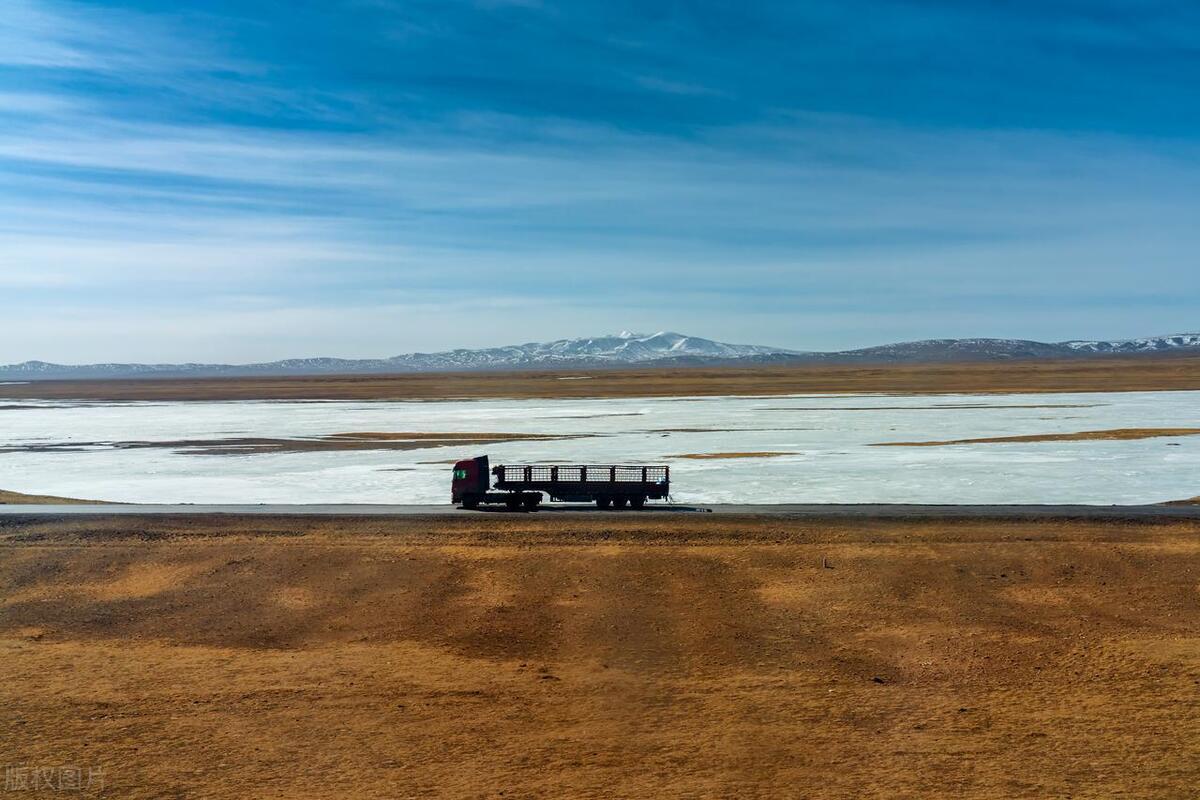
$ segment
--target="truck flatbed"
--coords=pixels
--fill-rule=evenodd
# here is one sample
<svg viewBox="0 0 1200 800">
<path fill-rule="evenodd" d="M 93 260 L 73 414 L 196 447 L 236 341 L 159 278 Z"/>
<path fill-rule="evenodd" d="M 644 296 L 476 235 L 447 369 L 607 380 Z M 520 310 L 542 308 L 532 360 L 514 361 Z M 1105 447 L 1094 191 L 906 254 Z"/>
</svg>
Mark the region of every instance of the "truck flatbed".
<svg viewBox="0 0 1200 800">
<path fill-rule="evenodd" d="M 509 464 L 488 469 L 488 457 L 482 457 L 458 462 L 455 466 L 451 500 L 469 508 L 484 503 L 503 503 L 512 508 L 536 508 L 544 495 L 555 501 L 574 502 L 595 502 L 599 508 L 643 508 L 647 500 L 668 498 L 670 488 L 670 471 L 667 465 L 568 464 L 556 465 Z M 491 485 L 491 475 L 495 475 L 495 484 Z"/>
</svg>

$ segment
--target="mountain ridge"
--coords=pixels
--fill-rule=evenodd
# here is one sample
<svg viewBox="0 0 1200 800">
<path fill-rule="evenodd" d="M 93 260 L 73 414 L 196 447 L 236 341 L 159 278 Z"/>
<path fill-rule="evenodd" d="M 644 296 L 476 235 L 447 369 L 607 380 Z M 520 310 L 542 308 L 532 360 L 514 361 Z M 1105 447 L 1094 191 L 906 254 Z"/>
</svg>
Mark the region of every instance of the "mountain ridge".
<svg viewBox="0 0 1200 800">
<path fill-rule="evenodd" d="M 905 363 L 1002 360 L 1200 352 L 1200 332 L 1117 340 L 1072 340 L 1060 342 L 994 338 L 928 339 L 831 352 L 803 351 L 759 345 L 733 344 L 666 331 L 646 335 L 624 331 L 617 334 L 473 349 L 462 348 L 431 353 L 415 352 L 385 358 L 353 359 L 326 357 L 297 358 L 247 364 L 161 364 L 109 363 L 66 365 L 34 360 L 0 367 L 0 380 L 21 380 L 276 376 L 374 373 L 387 374 L 450 371 L 575 368 L 631 366 L 664 367 L 714 364 L 795 363 Z"/>
</svg>

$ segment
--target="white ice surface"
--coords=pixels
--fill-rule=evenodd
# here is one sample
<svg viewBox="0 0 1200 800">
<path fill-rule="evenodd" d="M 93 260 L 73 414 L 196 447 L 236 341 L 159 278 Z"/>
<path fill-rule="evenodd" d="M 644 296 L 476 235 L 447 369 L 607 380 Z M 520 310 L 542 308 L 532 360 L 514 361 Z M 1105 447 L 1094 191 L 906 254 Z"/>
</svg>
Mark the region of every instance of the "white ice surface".
<svg viewBox="0 0 1200 800">
<path fill-rule="evenodd" d="M 1149 393 L 925 396 L 818 396 L 412 402 L 236 402 L 81 404 L 18 400 L 38 408 L 0 409 L 0 448 L 42 443 L 311 436 L 358 431 L 504 432 L 596 435 L 590 438 L 406 451 L 369 451 L 228 456 L 183 454 L 167 449 L 116 449 L 103 445 L 80 452 L 0 452 L 0 489 L 132 502 L 261 503 L 448 503 L 450 465 L 436 462 L 488 453 L 494 462 L 670 463 L 674 499 L 680 502 L 775 503 L 779 502 L 1032 503 L 1124 504 L 1157 502 L 1200 495 L 1200 436 L 1138 440 L 989 444 L 916 448 L 868 446 L 873 442 L 950 439 L 1140 427 L 1200 427 L 1200 392 Z M 735 451 L 795 451 L 782 457 L 702 461 L 672 458 L 675 454 Z M 715 432 L 653 432 L 665 428 L 717 428 Z M 963 408 L 969 406 L 1054 405 L 1049 408 Z"/>
</svg>

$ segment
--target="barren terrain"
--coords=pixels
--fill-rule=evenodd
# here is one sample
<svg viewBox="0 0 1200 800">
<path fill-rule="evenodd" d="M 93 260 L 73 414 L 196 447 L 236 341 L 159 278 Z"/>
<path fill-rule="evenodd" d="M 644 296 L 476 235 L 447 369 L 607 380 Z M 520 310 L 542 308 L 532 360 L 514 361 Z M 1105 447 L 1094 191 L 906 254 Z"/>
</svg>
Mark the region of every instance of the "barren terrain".
<svg viewBox="0 0 1200 800">
<path fill-rule="evenodd" d="M 72 399 L 116 401 L 147 400 L 355 399 L 438 400 L 461 398 L 519 398 L 648 397 L 872 392 L 933 394 L 950 393 L 1098 392 L 1200 389 L 1200 356 L 1138 357 L 971 363 L 712 367 L 587 370 L 588 380 L 579 380 L 579 371 L 478 372 L 383 375 L 246 378 L 42 381 L 0 386 L 0 398 Z"/>
<path fill-rule="evenodd" d="M 276 437 L 231 437 L 208 439 L 117 441 L 89 441 L 41 442 L 4 447 L 0 446 L 0 452 L 70 453 L 98 447 L 118 449 L 165 449 L 188 455 L 242 455 L 314 452 L 339 452 L 373 450 L 404 451 L 445 447 L 464 447 L 515 441 L 549 441 L 581 438 L 585 435 L 553 435 L 505 433 L 411 432 L 364 432 L 360 433 L 340 433 L 311 437 L 280 438 Z"/>
<path fill-rule="evenodd" d="M 16 519 L 0 522 L 0 753 L 5 764 L 102 768 L 107 795 L 123 797 L 887 797 L 1194 797 L 1200 770 L 1200 522 L 835 521 L 696 515 L 673 517 L 466 515 L 405 519 L 227 517 Z"/>
<path fill-rule="evenodd" d="M 38 504 L 42 505 L 57 504 L 87 504 L 102 503 L 106 501 L 71 498 L 48 495 L 34 495 L 0 489 L 0 504 Z"/>
<path fill-rule="evenodd" d="M 1061 433 L 1035 434 L 992 437 L 986 437 L 933 441 L 884 442 L 872 446 L 919 447 L 990 443 L 1016 443 L 1078 441 L 1127 441 L 1154 438 L 1173 438 L 1187 436 L 1200 435 L 1200 428 L 1121 428 L 1114 429 Z"/>
<path fill-rule="evenodd" d="M 748 451 L 746 452 L 724 452 L 679 454 L 671 456 L 673 458 L 699 460 L 714 460 L 744 458 L 767 458 L 795 454 L 790 451 Z"/>
</svg>

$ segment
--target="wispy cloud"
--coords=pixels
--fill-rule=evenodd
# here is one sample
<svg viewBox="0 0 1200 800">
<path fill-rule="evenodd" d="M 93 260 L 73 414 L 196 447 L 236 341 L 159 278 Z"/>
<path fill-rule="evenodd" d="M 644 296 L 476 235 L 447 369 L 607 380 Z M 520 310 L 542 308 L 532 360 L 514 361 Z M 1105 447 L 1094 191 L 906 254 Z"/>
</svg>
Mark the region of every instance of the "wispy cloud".
<svg viewBox="0 0 1200 800">
<path fill-rule="evenodd" d="M 653 76 L 636 76 L 635 81 L 642 87 L 657 92 L 676 95 L 718 97 L 729 96 L 726 92 L 703 85 L 681 81 L 675 81 Z"/>
<path fill-rule="evenodd" d="M 100 64 L 93 53 L 88 50 L 86 31 L 68 16 L 54 13 L 35 0 L 11 0 L 0 17 L 0 64 L 17 67 L 47 67 L 71 69 L 95 68 Z"/>
<path fill-rule="evenodd" d="M 302 355 L 313 338 L 346 355 L 493 342 L 493 329 L 524 339 L 633 327 L 668 327 L 805 348 L 866 344 L 881 338 L 983 333 L 1069 338 L 1082 322 L 1114 324 L 1114 335 L 1193 324 L 1177 297 L 1200 290 L 1192 259 L 1200 146 L 1193 136 L 1081 126 L 1080 110 L 1044 116 L 1044 125 L 996 125 L 984 101 L 974 103 L 975 124 L 963 124 L 964 111 L 928 106 L 897 113 L 888 96 L 863 105 L 882 73 L 837 74 L 842 102 L 798 77 L 763 78 L 805 35 L 820 38 L 806 57 L 812 69 L 859 69 L 830 42 L 865 36 L 877 61 L 913 57 L 910 46 L 990 24 L 1028 41 L 1013 20 L 939 7 L 921 13 L 880 6 L 885 19 L 856 30 L 847 14 L 806 12 L 772 21 L 749 9 L 717 19 L 698 12 L 648 19 L 601 4 L 573 12 L 498 4 L 355 3 L 267 19 L 214 18 L 184 2 L 156 15 L 111 7 L 18 0 L 0 37 L 0 293 L 17 311 L 0 320 L 0 360 L 127 358 L 131 330 L 146 330 L 137 358 L 186 359 L 199 349 L 230 348 L 222 360 Z M 1066 23 L 1066 11 L 1038 24 L 1051 43 L 1084 58 L 1090 48 L 1126 50 L 1152 38 L 1178 39 L 1159 23 L 1142 25 L 1135 41 Z M 95 327 L 88 337 L 56 335 L 48 322 L 64 309 Z M 253 347 L 197 320 L 221 319 L 224 331 L 256 331 Z M 332 17 L 340 23 L 315 51 L 306 42 Z M 959 102 L 959 75 L 943 75 L 939 84 Z M 471 324 L 436 325 L 437 308 Z M 909 40 L 889 38 L 890 23 L 910 26 Z M 919 83 L 939 75 L 922 66 Z"/>
</svg>

